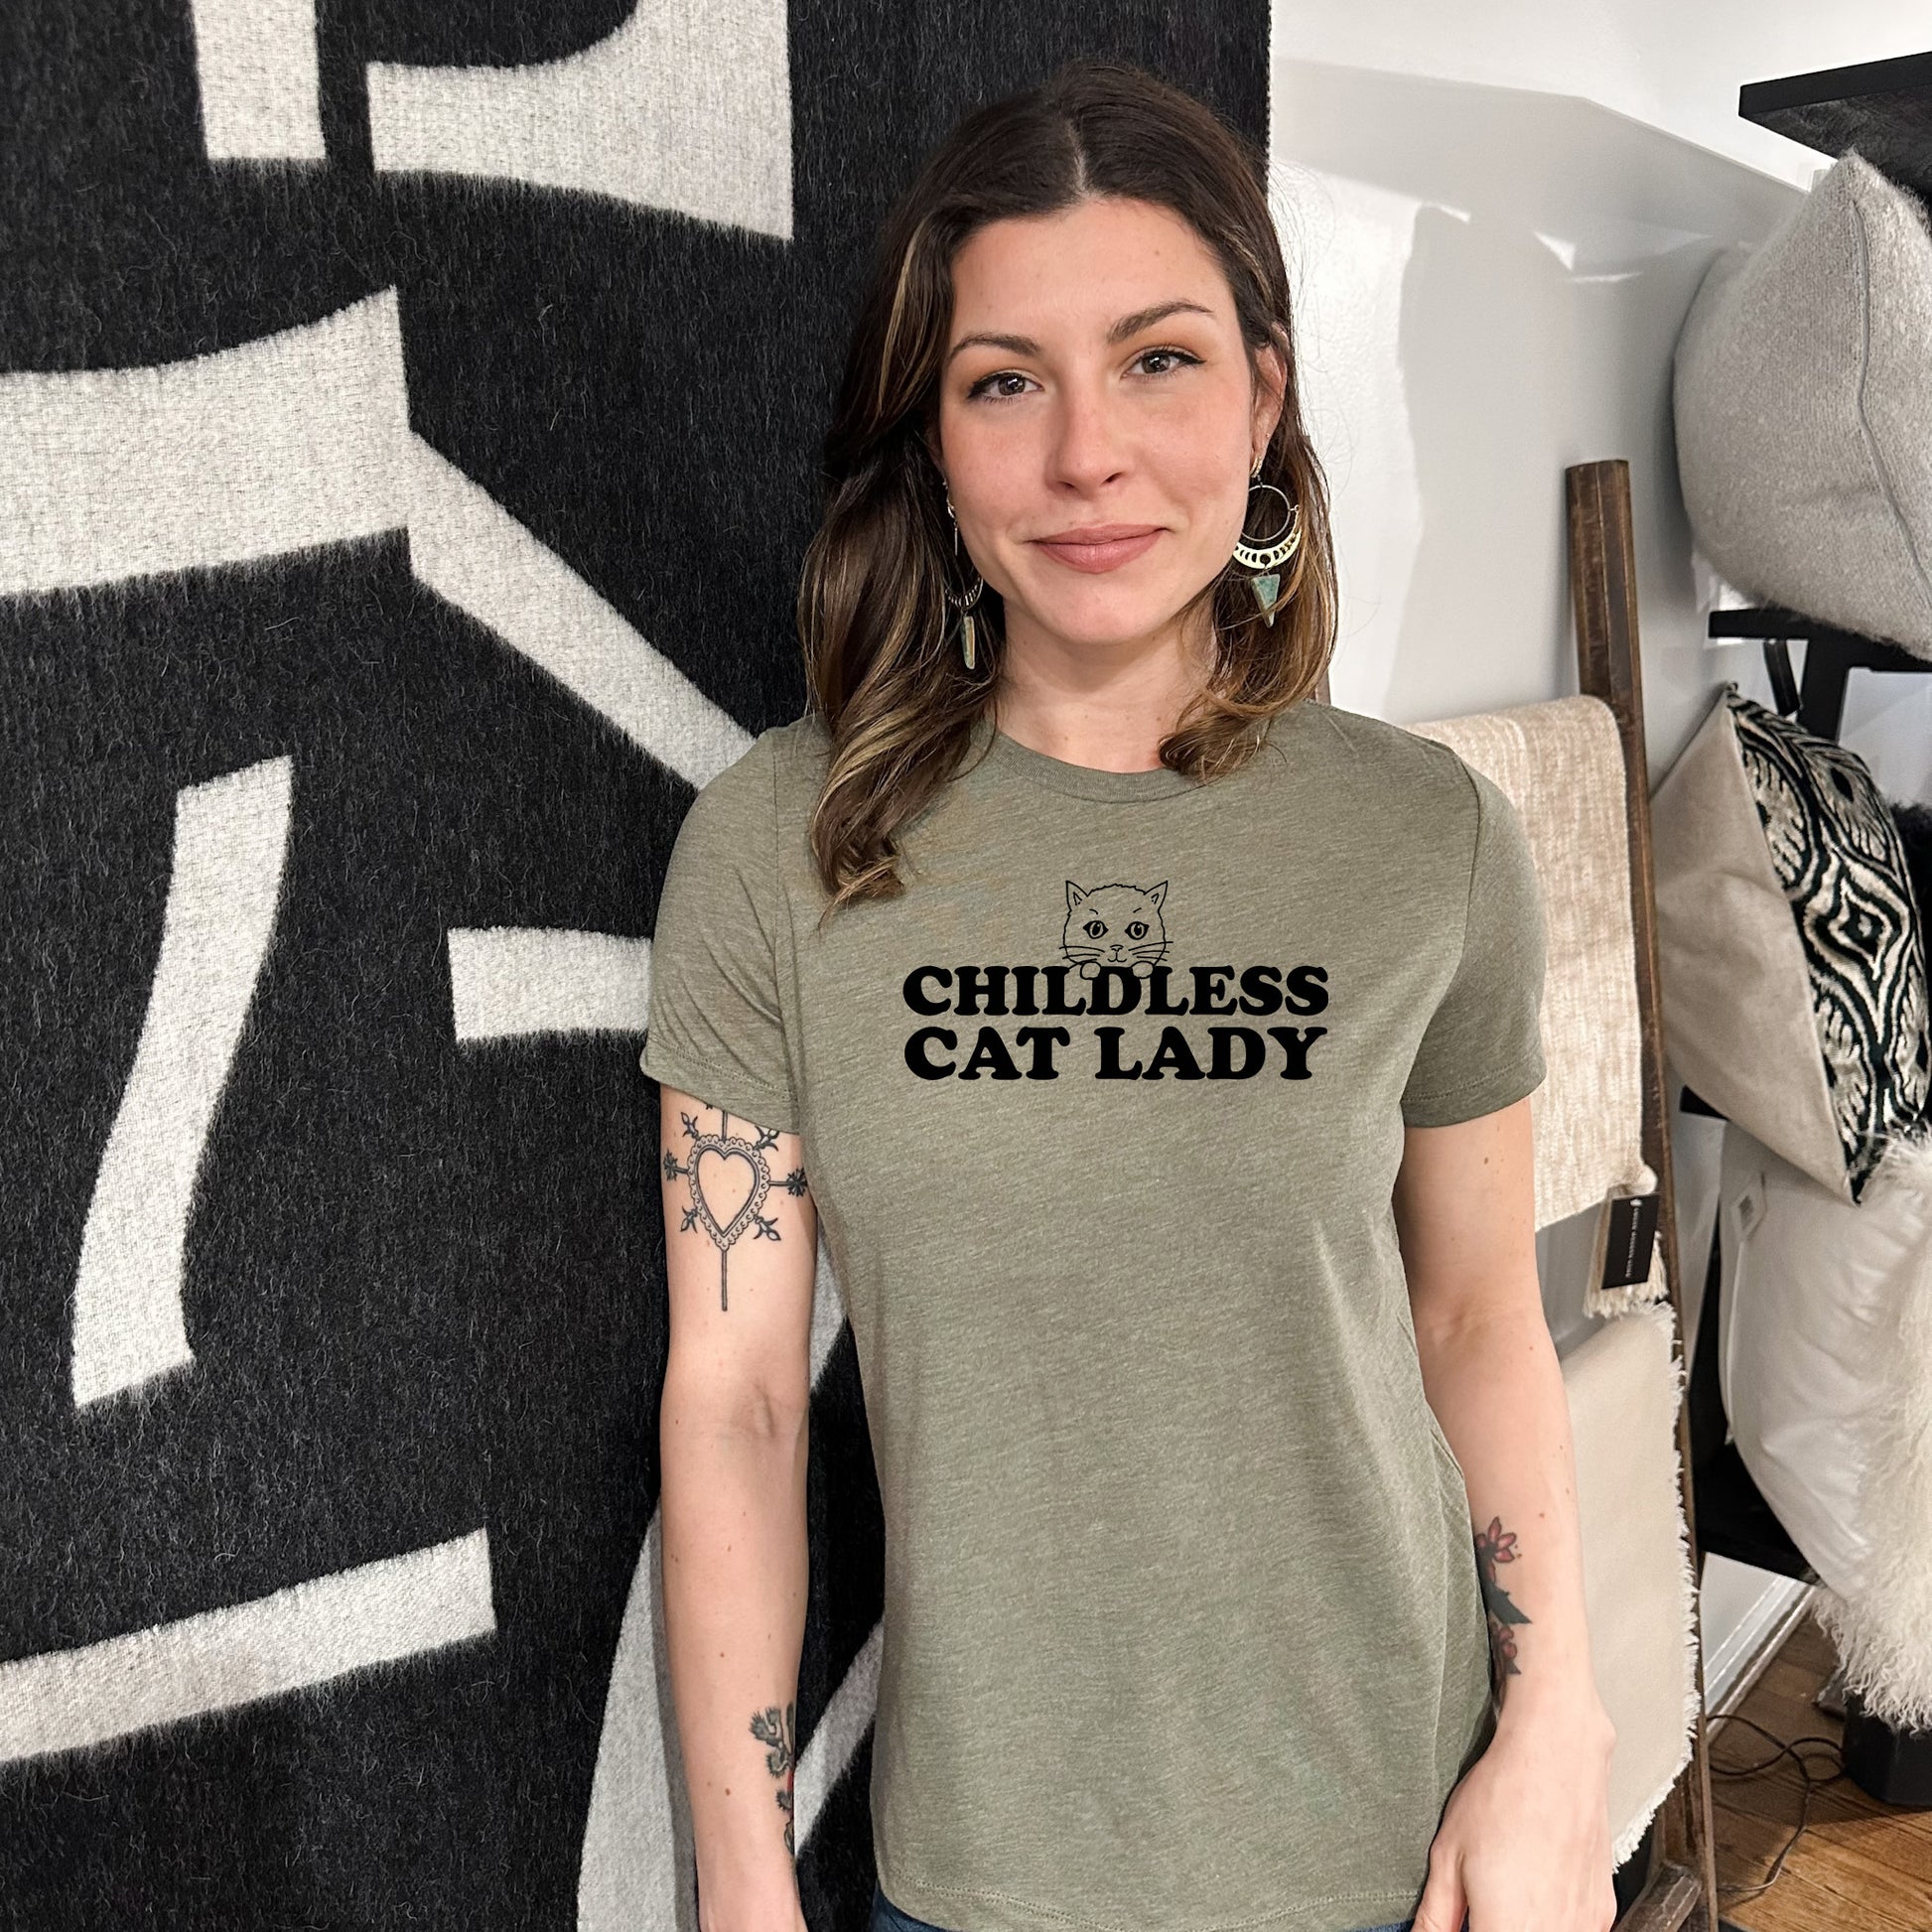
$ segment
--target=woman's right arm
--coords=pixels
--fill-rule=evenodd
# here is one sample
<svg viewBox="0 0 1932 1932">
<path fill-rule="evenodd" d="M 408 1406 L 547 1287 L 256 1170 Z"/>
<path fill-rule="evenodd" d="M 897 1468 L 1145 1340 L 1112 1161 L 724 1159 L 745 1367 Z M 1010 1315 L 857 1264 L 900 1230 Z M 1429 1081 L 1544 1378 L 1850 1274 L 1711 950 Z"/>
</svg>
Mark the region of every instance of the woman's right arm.
<svg viewBox="0 0 1932 1932">
<path fill-rule="evenodd" d="M 805 1496 L 810 1393 L 810 1325 L 817 1246 L 816 1211 L 804 1179 L 799 1136 L 764 1129 L 667 1086 L 660 1089 L 660 1152 L 671 1330 L 660 1412 L 660 1505 L 667 1659 L 695 1833 L 701 1932 L 803 1932 L 793 1858 L 792 1804 L 796 1689 L 808 1581 Z"/>
</svg>

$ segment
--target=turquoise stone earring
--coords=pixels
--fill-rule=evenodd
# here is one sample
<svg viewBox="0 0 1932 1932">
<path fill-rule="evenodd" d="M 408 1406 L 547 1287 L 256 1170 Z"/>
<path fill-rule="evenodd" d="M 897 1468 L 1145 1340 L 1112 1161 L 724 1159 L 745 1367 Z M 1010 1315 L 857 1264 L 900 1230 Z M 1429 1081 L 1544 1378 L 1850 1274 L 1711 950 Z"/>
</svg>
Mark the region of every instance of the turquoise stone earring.
<svg viewBox="0 0 1932 1932">
<path fill-rule="evenodd" d="M 959 612 L 962 656 L 965 667 L 970 670 L 976 666 L 976 622 L 973 613 L 985 589 L 985 579 L 975 570 L 973 587 L 963 594 L 956 594 L 942 580 L 942 591 L 948 605 Z M 956 558 L 960 552 L 960 536 L 948 489 L 945 500 L 948 517 L 953 523 L 953 546 Z"/>
<path fill-rule="evenodd" d="M 1255 491 L 1266 491 L 1280 498 L 1285 512 L 1281 527 L 1272 536 L 1252 538 L 1243 533 L 1233 549 L 1233 561 L 1252 574 L 1249 581 L 1265 621 L 1271 627 L 1281 600 L 1282 567 L 1291 560 L 1301 545 L 1300 511 L 1282 490 L 1271 484 L 1254 482 L 1250 490 L 1249 515 L 1253 515 L 1253 499 Z"/>
</svg>

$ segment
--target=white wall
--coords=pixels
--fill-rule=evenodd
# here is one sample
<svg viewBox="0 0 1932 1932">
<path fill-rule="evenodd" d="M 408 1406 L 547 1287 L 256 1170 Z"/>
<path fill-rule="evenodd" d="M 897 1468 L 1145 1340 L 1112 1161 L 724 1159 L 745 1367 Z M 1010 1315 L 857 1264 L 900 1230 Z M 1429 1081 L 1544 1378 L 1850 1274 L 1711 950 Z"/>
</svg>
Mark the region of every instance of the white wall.
<svg viewBox="0 0 1932 1932">
<path fill-rule="evenodd" d="M 1564 538 L 1564 468 L 1577 462 L 1621 455 L 1632 463 L 1645 673 L 1655 755 L 1670 759 L 1708 705 L 1721 654 L 1704 645 L 1703 602 L 1675 481 L 1669 401 L 1670 355 L 1683 316 L 1712 257 L 1730 240 L 1759 238 L 1796 200 L 1798 191 L 1582 98 L 1337 66 L 1278 54 L 1274 64 L 1275 202 L 1301 295 L 1301 353 L 1314 435 L 1333 486 L 1345 618 L 1331 685 L 1336 702 L 1403 722 L 1540 699 L 1575 689 Z"/>
<path fill-rule="evenodd" d="M 1466 0 L 1449 7 L 1436 0 L 1362 0 L 1345 7 L 1328 0 L 1275 0 L 1271 29 L 1276 56 L 1586 98 L 1801 188 L 1808 186 L 1817 156 L 1736 116 L 1737 88 L 1749 82 L 1929 51 L 1932 22 L 1923 6 L 1896 0 L 1576 0 L 1561 9 L 1542 0 Z"/>
<path fill-rule="evenodd" d="M 1757 645 L 1707 640 L 1709 609 L 1735 599 L 1694 555 L 1675 481 L 1669 401 L 1669 353 L 1698 281 L 1721 246 L 1761 240 L 1829 160 L 1736 116 L 1737 88 L 1749 80 L 1932 50 L 1932 10 L 1900 0 L 1585 0 L 1566 8 L 1513 0 L 1444 7 L 1439 0 L 1273 0 L 1271 80 L 1272 193 L 1301 303 L 1301 352 L 1312 424 L 1333 483 L 1345 612 L 1332 688 L 1337 703 L 1406 722 L 1574 690 L 1563 547 L 1562 470 L 1569 463 L 1621 454 L 1633 463 L 1651 771 L 1660 778 L 1726 677 L 1769 699 Z M 1892 796 L 1932 799 L 1932 693 L 1922 680 L 1853 674 L 1844 734 Z"/>
<path fill-rule="evenodd" d="M 1438 0 L 1273 0 L 1271 66 L 1271 191 L 1300 305 L 1299 351 L 1311 426 L 1333 489 L 1343 621 L 1330 687 L 1337 704 L 1404 723 L 1555 697 L 1578 689 L 1568 600 L 1563 470 L 1574 463 L 1620 455 L 1632 464 L 1647 743 L 1654 785 L 1728 679 L 1767 702 L 1770 692 L 1756 644 L 1712 644 L 1704 633 L 1714 604 L 1739 601 L 1696 558 L 1676 482 L 1669 393 L 1672 345 L 1704 272 L 1724 245 L 1758 242 L 1794 206 L 1829 159 L 1736 117 L 1743 82 L 1932 49 L 1932 10 L 1891 0 L 1537 0 L 1445 6 Z M 1932 798 L 1932 680 L 1853 674 L 1844 735 L 1892 796 Z M 1686 1314 L 1696 1320 L 1715 1196 L 1717 1135 L 1680 1112 L 1674 1121 Z M 1540 1237 L 1546 1304 L 1561 1347 L 1579 1337 L 1590 1230 L 1579 1219 Z M 1712 1654 L 1738 1634 L 1727 1625 L 1705 1631 Z"/>
</svg>

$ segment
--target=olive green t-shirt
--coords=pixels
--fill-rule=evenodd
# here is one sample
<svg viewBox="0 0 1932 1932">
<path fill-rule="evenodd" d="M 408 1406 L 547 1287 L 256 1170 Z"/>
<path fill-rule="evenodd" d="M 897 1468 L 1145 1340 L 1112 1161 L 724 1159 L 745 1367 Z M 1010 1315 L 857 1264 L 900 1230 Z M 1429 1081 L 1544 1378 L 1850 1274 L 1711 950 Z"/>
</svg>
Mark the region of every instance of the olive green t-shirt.
<svg viewBox="0 0 1932 1932">
<path fill-rule="evenodd" d="M 829 739 L 815 715 L 768 731 L 700 792 L 679 833 L 658 905 L 644 1072 L 755 1125 L 794 1132 L 854 1334 L 887 1530 L 883 1642 L 870 1794 L 880 1885 L 898 1908 L 954 1932 L 1348 1932 L 1413 1913 L 1446 1797 L 1494 1730 L 1487 1629 L 1462 1474 L 1425 1397 L 1390 1197 L 1409 1125 L 1445 1125 L 1502 1108 L 1539 1085 L 1544 930 L 1532 860 L 1509 800 L 1449 749 L 1383 722 L 1311 701 L 1278 718 L 1247 765 L 1205 785 L 1167 768 L 1116 773 L 1060 761 L 977 723 L 967 763 L 901 833 L 903 897 L 849 905 L 828 920 L 806 837 Z"/>
</svg>

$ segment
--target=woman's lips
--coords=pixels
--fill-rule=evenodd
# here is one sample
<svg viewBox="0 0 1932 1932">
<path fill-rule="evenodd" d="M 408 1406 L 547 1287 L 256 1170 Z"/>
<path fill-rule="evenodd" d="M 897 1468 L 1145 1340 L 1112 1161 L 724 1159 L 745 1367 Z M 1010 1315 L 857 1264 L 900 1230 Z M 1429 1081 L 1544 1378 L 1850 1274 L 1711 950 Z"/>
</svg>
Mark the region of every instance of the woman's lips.
<svg viewBox="0 0 1932 1932">
<path fill-rule="evenodd" d="M 1090 573 L 1111 571 L 1143 555 L 1163 532 L 1159 527 L 1136 534 L 1098 541 L 1036 540 L 1037 546 L 1046 554 L 1073 569 Z"/>
</svg>

